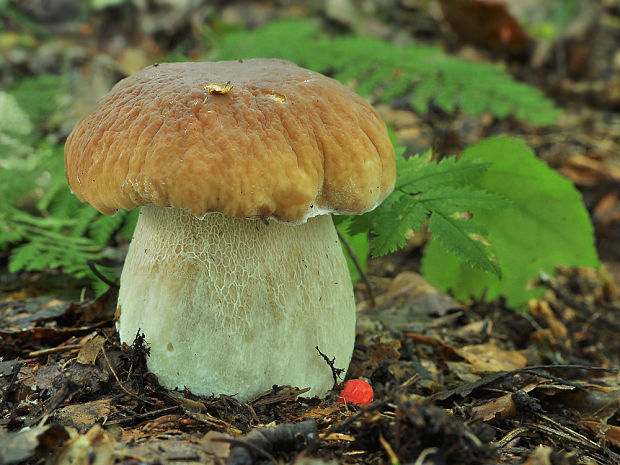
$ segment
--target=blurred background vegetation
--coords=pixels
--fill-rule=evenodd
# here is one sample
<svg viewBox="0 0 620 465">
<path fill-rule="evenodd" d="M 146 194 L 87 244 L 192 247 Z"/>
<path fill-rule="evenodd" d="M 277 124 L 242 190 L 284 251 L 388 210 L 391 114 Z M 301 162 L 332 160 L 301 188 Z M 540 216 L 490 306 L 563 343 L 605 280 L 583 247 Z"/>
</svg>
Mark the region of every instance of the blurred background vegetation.
<svg viewBox="0 0 620 465">
<path fill-rule="evenodd" d="M 578 185 L 595 225 L 599 253 L 612 274 L 620 271 L 619 151 L 620 141 L 620 2 L 611 0 L 559 0 L 508 2 L 465 0 L 341 0 L 303 1 L 269 0 L 257 2 L 181 0 L 0 0 L 0 281 L 4 289 L 18 289 L 22 282 L 37 279 L 37 287 L 46 285 L 27 272 L 56 270 L 46 282 L 58 291 L 89 296 L 103 292 L 108 285 L 95 278 L 87 263 L 94 262 L 103 274 L 117 280 L 137 212 L 121 212 L 113 217 L 102 216 L 70 194 L 64 178 L 63 143 L 78 118 L 91 108 L 119 80 L 154 62 L 227 59 L 255 56 L 278 56 L 337 78 L 371 101 L 391 128 L 408 156 L 431 148 L 442 155 L 455 154 L 489 135 L 510 134 L 524 138 L 540 157 Z M 401 256 L 375 264 L 377 274 L 389 274 L 394 261 L 406 260 L 418 267 L 424 235 L 411 239 Z"/>
</svg>

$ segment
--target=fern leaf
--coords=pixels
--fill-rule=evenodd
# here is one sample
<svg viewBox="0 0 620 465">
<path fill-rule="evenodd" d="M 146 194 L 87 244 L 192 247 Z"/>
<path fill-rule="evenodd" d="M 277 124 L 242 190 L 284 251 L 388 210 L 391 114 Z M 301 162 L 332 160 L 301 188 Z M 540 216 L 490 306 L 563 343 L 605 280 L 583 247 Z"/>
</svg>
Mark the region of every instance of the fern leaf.
<svg viewBox="0 0 620 465">
<path fill-rule="evenodd" d="M 374 225 L 372 230 L 376 237 L 373 240 L 373 257 L 381 256 L 394 251 L 405 246 L 407 233 L 412 230 L 420 230 L 428 215 L 428 210 L 420 203 L 413 201 L 407 196 L 401 195 L 387 201 L 378 208 L 374 218 Z"/>
<path fill-rule="evenodd" d="M 488 246 L 478 239 L 480 231 L 473 226 L 470 220 L 462 217 L 450 216 L 445 215 L 440 212 L 434 211 L 429 222 L 429 230 L 433 235 L 433 239 L 440 241 L 444 247 L 468 263 L 473 267 L 479 268 L 496 276 L 501 279 L 501 271 L 498 265 L 490 259 Z"/>
<path fill-rule="evenodd" d="M 27 243 L 14 247 L 11 251 L 8 267 L 9 272 L 14 273 L 19 271 L 32 269 L 31 266 L 33 258 L 39 255 L 39 250 L 34 243 Z"/>
<path fill-rule="evenodd" d="M 416 84 L 410 96 L 409 103 L 413 109 L 419 113 L 424 114 L 428 112 L 430 103 L 438 89 L 439 83 L 435 77 L 431 75 L 427 75 L 420 83 Z"/>
<path fill-rule="evenodd" d="M 442 186 L 421 194 L 417 196 L 417 200 L 425 205 L 429 210 L 436 211 L 468 211 L 473 208 L 495 209 L 506 208 L 510 208 L 511 204 L 508 200 L 495 193 L 488 192 L 484 190 L 468 187 L 460 187 Z"/>
<path fill-rule="evenodd" d="M 119 211 L 113 216 L 108 216 L 99 214 L 89 226 L 89 234 L 97 244 L 101 244 L 103 246 L 109 241 L 112 236 L 122 225 L 126 216 L 126 211 Z"/>
<path fill-rule="evenodd" d="M 409 193 L 416 193 L 422 191 L 428 191 L 433 188 L 440 186 L 461 186 L 466 184 L 481 175 L 490 167 L 490 163 L 481 162 L 470 160 L 459 160 L 455 157 L 446 157 L 437 163 L 429 162 L 430 154 L 411 157 L 406 161 L 397 161 L 398 178 L 396 184 L 396 189 Z"/>
<path fill-rule="evenodd" d="M 456 108 L 456 104 L 458 99 L 459 89 L 456 82 L 449 82 L 441 87 L 436 96 L 434 102 L 439 108 L 449 114 L 453 113 Z"/>
<path fill-rule="evenodd" d="M 384 87 L 387 91 L 378 95 L 380 100 L 387 101 L 410 92 L 409 102 L 416 111 L 426 112 L 433 99 L 438 107 L 449 113 L 454 112 L 459 103 L 464 110 L 476 114 L 488 109 L 492 111 L 499 110 L 498 117 L 513 113 L 517 118 L 541 124 L 550 124 L 559 113 L 551 101 L 535 88 L 516 81 L 501 68 L 492 64 L 474 63 L 447 55 L 439 48 L 416 44 L 402 47 L 390 42 L 369 38 L 344 35 L 328 37 L 315 22 L 302 20 L 279 20 L 253 31 L 239 31 L 219 37 L 215 43 L 213 59 L 229 59 L 271 56 L 289 60 L 316 71 L 333 75 L 348 85 L 354 78 L 357 83 L 356 91 L 365 97 Z M 499 107 L 490 104 L 497 98 L 504 104 Z"/>
</svg>

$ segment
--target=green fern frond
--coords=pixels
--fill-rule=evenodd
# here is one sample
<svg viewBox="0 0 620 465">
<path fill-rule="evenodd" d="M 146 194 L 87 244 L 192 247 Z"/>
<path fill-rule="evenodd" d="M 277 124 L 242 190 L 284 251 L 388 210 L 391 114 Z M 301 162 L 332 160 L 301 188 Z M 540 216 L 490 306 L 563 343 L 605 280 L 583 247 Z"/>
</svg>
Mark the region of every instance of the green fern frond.
<svg viewBox="0 0 620 465">
<path fill-rule="evenodd" d="M 43 138 L 54 118 L 54 114 L 62 108 L 62 97 L 67 90 L 63 76 L 43 76 L 27 79 L 5 92 L 0 92 L 0 107 L 8 111 L 4 113 L 0 127 L 0 224 L 0 248 L 7 250 L 10 246 L 9 271 L 36 271 L 48 268 L 60 268 L 77 278 L 90 278 L 94 284 L 96 280 L 88 265 L 89 260 L 100 260 L 108 257 L 111 252 L 107 246 L 111 235 L 122 226 L 118 223 L 107 227 L 103 226 L 108 220 L 97 220 L 102 216 L 92 207 L 79 201 L 70 191 L 65 181 L 63 147 L 49 142 Z M 19 149 L 3 146 L 1 142 L 7 140 L 7 134 L 16 135 L 22 144 Z M 92 284 L 99 291 L 101 286 Z M 22 132 L 14 128 L 25 128 Z"/>
<path fill-rule="evenodd" d="M 448 157 L 438 162 L 431 161 L 431 152 L 406 159 L 401 156 L 397 156 L 397 177 L 395 190 L 386 200 L 373 211 L 350 219 L 348 223 L 348 231 L 353 234 L 369 231 L 373 234 L 373 256 L 379 256 L 392 252 L 405 245 L 407 233 L 412 230 L 420 230 L 429 217 L 428 229 L 433 235 L 433 240 L 438 240 L 463 260 L 480 269 L 500 277 L 501 273 L 493 254 L 493 250 L 485 240 L 487 229 L 469 213 L 469 208 L 486 209 L 505 209 L 511 207 L 510 203 L 501 196 L 473 186 L 472 180 L 480 176 L 490 168 L 491 164 L 472 160 L 459 160 L 455 157 Z"/>
<path fill-rule="evenodd" d="M 442 211 L 434 211 L 430 219 L 428 229 L 433 235 L 433 239 L 438 241 L 448 250 L 457 256 L 463 261 L 482 270 L 501 278 L 502 274 L 498 265 L 495 261 L 490 248 L 480 238 L 478 226 L 469 219 L 453 215 L 447 215 Z"/>
<path fill-rule="evenodd" d="M 237 31 L 214 38 L 212 58 L 217 60 L 262 57 L 277 57 L 295 62 L 301 66 L 332 76 L 346 84 L 352 84 L 357 92 L 365 97 L 373 93 L 379 100 L 388 102 L 394 98 L 409 94 L 409 102 L 416 111 L 426 112 L 432 102 L 445 112 L 452 113 L 459 107 L 472 114 L 478 114 L 488 110 L 500 118 L 512 114 L 518 119 L 538 124 L 551 124 L 560 112 L 551 100 L 547 98 L 538 90 L 530 86 L 516 81 L 500 67 L 487 63 L 474 63 L 447 55 L 439 48 L 419 44 L 399 46 L 390 42 L 372 38 L 347 35 L 328 37 L 315 22 L 308 20 L 279 20 L 252 31 Z"/>
<path fill-rule="evenodd" d="M 99 244 L 107 244 L 115 232 L 116 232 L 123 226 L 128 212 L 120 210 L 113 216 L 109 216 L 97 214 L 96 218 L 89 223 L 89 235 Z M 96 212 L 94 208 L 91 209 Z"/>
</svg>

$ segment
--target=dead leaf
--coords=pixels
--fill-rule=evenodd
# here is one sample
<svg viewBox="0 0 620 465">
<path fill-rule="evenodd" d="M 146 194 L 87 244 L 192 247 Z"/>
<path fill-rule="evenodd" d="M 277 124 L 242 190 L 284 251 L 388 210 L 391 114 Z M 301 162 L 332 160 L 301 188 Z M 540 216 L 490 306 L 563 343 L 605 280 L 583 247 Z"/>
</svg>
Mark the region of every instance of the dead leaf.
<svg viewBox="0 0 620 465">
<path fill-rule="evenodd" d="M 93 424 L 97 423 L 105 419 L 113 413 L 112 401 L 111 398 L 103 398 L 83 403 L 67 405 L 61 408 L 56 409 L 53 414 L 53 421 L 64 425 L 76 428 L 79 432 L 83 433 L 89 430 Z"/>
<path fill-rule="evenodd" d="M 569 158 L 559 170 L 561 174 L 565 175 L 574 183 L 581 186 L 595 186 L 601 183 L 610 181 L 615 182 L 620 182 L 620 169 L 607 163 L 603 160 L 594 159 L 588 155 L 578 154 Z"/>
<path fill-rule="evenodd" d="M 467 383 L 471 383 L 476 381 L 480 379 L 480 376 L 472 372 L 473 370 L 472 365 L 466 362 L 458 361 L 445 361 L 446 365 L 455 376 L 459 379 Z"/>
<path fill-rule="evenodd" d="M 435 315 L 444 316 L 451 310 L 458 309 L 462 306 L 446 294 L 441 292 L 425 280 L 420 274 L 410 271 L 406 271 L 398 274 L 390 283 L 387 292 L 376 298 L 377 308 L 386 309 L 398 308 L 403 315 L 406 308 L 411 313 L 425 315 Z M 402 325 L 385 322 L 387 326 L 394 328 Z"/>
<path fill-rule="evenodd" d="M 85 434 L 81 434 L 72 428 L 68 428 L 71 439 L 65 444 L 56 457 L 50 464 L 53 465 L 74 465 L 78 464 L 101 465 L 109 465 L 113 464 L 115 459 L 113 443 L 100 425 L 95 425 Z"/>
<path fill-rule="evenodd" d="M 488 422 L 496 420 L 502 420 L 515 417 L 517 414 L 517 409 L 511 394 L 507 394 L 498 398 L 480 405 L 472 407 L 470 410 L 470 420 L 475 421 Z"/>
<path fill-rule="evenodd" d="M 77 359 L 78 363 L 85 364 L 94 364 L 98 356 L 101 352 L 106 341 L 106 340 L 102 335 L 97 335 L 92 339 L 85 343 L 78 353 Z"/>
<path fill-rule="evenodd" d="M 230 443 L 222 440 L 223 439 L 232 439 L 232 436 L 227 434 L 215 431 L 209 431 L 203 438 L 202 442 L 205 452 L 206 452 L 218 458 L 227 458 L 230 454 Z"/>
<path fill-rule="evenodd" d="M 517 416 L 519 409 L 514 400 L 513 393 L 509 393 L 480 405 L 474 406 L 469 409 L 470 417 L 470 421 L 477 421 L 486 422 L 503 420 Z M 540 383 L 532 383 L 520 389 L 525 393 L 532 391 Z"/>
<path fill-rule="evenodd" d="M 527 360 L 520 352 L 512 350 L 503 350 L 491 343 L 484 344 L 465 346 L 461 348 L 454 348 L 454 351 L 461 357 L 473 365 L 474 372 L 484 372 L 509 371 L 527 366 Z"/>
<path fill-rule="evenodd" d="M 298 419 L 315 418 L 325 418 L 332 414 L 340 409 L 340 405 L 336 403 L 326 406 L 319 406 L 312 409 L 304 412 L 302 416 Z"/>
<path fill-rule="evenodd" d="M 598 437 L 602 437 L 611 444 L 616 447 L 620 447 L 620 427 L 592 421 L 580 421 L 579 424 L 593 433 Z"/>
<path fill-rule="evenodd" d="M 26 428 L 18 432 L 3 433 L 0 437 L 0 464 L 8 465 L 25 461 L 34 457 L 43 457 L 53 449 L 55 445 L 62 441 L 66 440 L 69 436 L 64 427 L 57 425 L 49 426 L 38 426 L 30 428 Z"/>
</svg>

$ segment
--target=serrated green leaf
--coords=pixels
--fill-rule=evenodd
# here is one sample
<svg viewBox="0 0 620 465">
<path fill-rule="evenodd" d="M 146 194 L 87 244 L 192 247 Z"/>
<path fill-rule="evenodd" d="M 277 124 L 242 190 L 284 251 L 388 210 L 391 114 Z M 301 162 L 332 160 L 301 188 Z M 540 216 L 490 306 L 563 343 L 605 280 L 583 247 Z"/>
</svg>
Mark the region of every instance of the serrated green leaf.
<svg viewBox="0 0 620 465">
<path fill-rule="evenodd" d="M 423 203 L 429 210 L 436 211 L 468 211 L 474 208 L 493 209 L 506 208 L 510 208 L 512 203 L 495 193 L 491 193 L 480 189 L 475 191 L 470 187 L 462 187 L 440 186 L 427 192 L 421 193 L 416 199 Z"/>
<path fill-rule="evenodd" d="M 126 216 L 126 211 L 119 211 L 113 216 L 109 216 L 100 214 L 93 208 L 97 214 L 94 220 L 88 223 L 89 235 L 93 238 L 95 242 L 104 246 L 109 241 L 111 237 L 122 225 Z"/>
<path fill-rule="evenodd" d="M 409 100 L 409 103 L 415 111 L 421 114 L 426 114 L 428 111 L 430 102 L 434 96 L 437 90 L 439 84 L 436 78 L 432 74 L 424 76 L 426 77 L 420 82 L 415 84 Z"/>
<path fill-rule="evenodd" d="M 516 307 L 524 305 L 531 297 L 542 295 L 543 289 L 528 289 L 528 284 L 541 270 L 553 274 L 556 265 L 581 266 L 598 266 L 599 262 L 594 244 L 592 225 L 579 193 L 570 182 L 552 170 L 543 162 L 537 159 L 531 149 L 518 139 L 500 137 L 485 140 L 465 150 L 462 160 L 492 162 L 492 166 L 474 182 L 474 186 L 499 194 L 512 202 L 514 208 L 493 210 L 473 209 L 475 217 L 488 228 L 487 239 L 492 243 L 502 268 L 503 276 L 500 280 L 477 270 L 473 270 L 445 251 L 441 244 L 432 241 L 425 249 L 422 270 L 427 280 L 444 290 L 451 290 L 458 299 L 486 296 L 489 300 L 503 295 L 509 304 Z"/>
<path fill-rule="evenodd" d="M 461 258 L 461 263 L 465 262 L 470 266 L 491 274 L 498 278 L 502 276 L 499 266 L 491 260 L 489 248 L 480 240 L 474 239 L 474 236 L 480 232 L 469 219 L 453 216 L 446 216 L 440 212 L 434 211 L 429 222 L 429 230 L 433 235 L 433 242 L 438 241 L 448 250 L 457 256 Z"/>
<path fill-rule="evenodd" d="M 471 83 L 463 87 L 459 94 L 458 102 L 461 108 L 466 112 L 472 115 L 478 115 L 482 113 L 487 109 L 489 102 L 493 97 L 488 92 L 484 92 L 480 87 L 476 87 L 480 84 L 478 82 L 475 87 Z"/>
<path fill-rule="evenodd" d="M 437 107 L 446 112 L 450 114 L 454 112 L 456 108 L 456 104 L 458 100 L 459 88 L 458 84 L 455 82 L 449 82 L 443 85 L 437 93 L 434 102 Z"/>
<path fill-rule="evenodd" d="M 403 195 L 392 195 L 377 208 L 373 218 L 374 219 L 372 230 L 375 235 L 373 242 L 373 257 L 381 256 L 394 251 L 398 248 L 403 247 L 406 243 L 406 235 L 411 230 L 420 230 L 429 213 L 423 205 L 407 196 Z"/>
<path fill-rule="evenodd" d="M 480 176 L 489 168 L 490 164 L 477 161 L 467 160 L 459 160 L 455 157 L 447 157 L 443 159 L 438 163 L 427 163 L 429 155 L 411 157 L 404 162 L 398 161 L 397 170 L 398 176 L 395 189 L 410 193 L 416 193 L 422 191 L 428 192 L 431 189 L 443 186 L 461 186 Z"/>
<path fill-rule="evenodd" d="M 360 234 L 367 233 L 372 230 L 374 219 L 375 211 L 373 211 L 358 215 L 352 216 L 346 227 L 347 233 L 350 235 L 355 235 Z"/>
</svg>

